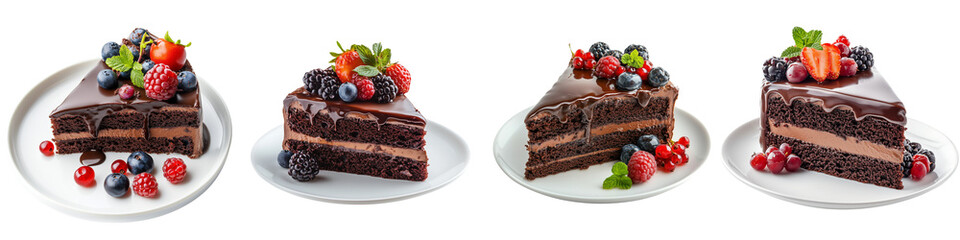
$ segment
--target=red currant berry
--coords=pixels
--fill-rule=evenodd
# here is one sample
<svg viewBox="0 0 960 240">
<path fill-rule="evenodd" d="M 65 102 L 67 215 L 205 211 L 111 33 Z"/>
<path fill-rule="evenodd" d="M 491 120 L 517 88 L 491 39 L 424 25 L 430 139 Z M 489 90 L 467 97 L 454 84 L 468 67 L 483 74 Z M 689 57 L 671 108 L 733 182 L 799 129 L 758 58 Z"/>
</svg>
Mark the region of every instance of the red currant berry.
<svg viewBox="0 0 960 240">
<path fill-rule="evenodd" d="M 633 67 L 627 67 L 626 70 L 626 72 L 631 73 L 637 73 L 637 68 Z"/>
<path fill-rule="evenodd" d="M 613 76 L 618 76 L 626 71 L 625 68 L 621 66 L 617 66 L 615 75 Z"/>
<path fill-rule="evenodd" d="M 776 147 L 770 146 L 770 148 L 769 146 L 765 152 L 763 152 L 767 155 L 770 155 L 773 150 L 778 150 L 778 151 L 780 150 Z"/>
<path fill-rule="evenodd" d="M 587 51 L 586 51 L 582 54 L 581 58 L 583 58 L 585 60 L 596 60 L 595 57 L 596 56 L 593 56 L 591 52 Z"/>
<path fill-rule="evenodd" d="M 665 171 L 669 172 L 673 172 L 676 168 L 676 164 L 671 160 L 672 161 L 665 161 L 663 167 Z"/>
<path fill-rule="evenodd" d="M 836 43 L 842 43 L 848 46 L 850 46 L 850 42 L 848 38 L 841 34 L 835 42 Z"/>
<path fill-rule="evenodd" d="M 659 144 L 655 149 L 655 155 L 658 160 L 665 159 L 669 159 L 672 154 L 672 152 L 670 148 L 667 144 Z"/>
<path fill-rule="evenodd" d="M 792 172 L 798 171 L 801 167 L 802 160 L 796 155 L 790 154 L 787 158 L 785 168 L 787 171 Z"/>
<path fill-rule="evenodd" d="M 689 153 L 684 153 L 682 156 L 682 160 L 681 165 L 684 165 L 689 162 L 690 158 L 690 157 Z"/>
<path fill-rule="evenodd" d="M 124 160 L 118 159 L 111 164 L 111 172 L 113 173 L 126 174 L 128 167 L 127 163 Z"/>
<path fill-rule="evenodd" d="M 794 152 L 792 152 L 792 148 L 789 144 L 785 143 L 783 143 L 779 146 L 779 150 L 785 155 L 790 155 Z"/>
<path fill-rule="evenodd" d="M 583 58 L 584 52 L 582 49 L 578 49 L 578 51 L 577 49 L 574 55 L 574 57 L 578 57 Z"/>
<path fill-rule="evenodd" d="M 927 173 L 928 168 L 926 164 L 920 161 L 915 161 L 912 166 L 911 169 L 910 174 L 910 178 L 914 180 L 915 181 L 919 181 L 923 179 Z"/>
<path fill-rule="evenodd" d="M 585 61 L 585 68 L 588 69 L 593 69 L 596 63 L 596 61 L 591 59 L 592 60 Z"/>
<path fill-rule="evenodd" d="M 683 162 L 683 161 L 682 157 L 680 153 L 674 153 L 671 157 L 671 162 L 678 166 L 682 164 Z"/>
<path fill-rule="evenodd" d="M 676 154 L 681 154 L 679 155 L 685 154 L 686 148 L 686 147 L 680 144 L 676 144 L 675 142 L 672 147 L 672 152 Z"/>
<path fill-rule="evenodd" d="M 583 69 L 584 67 L 584 61 L 579 57 L 574 57 L 573 60 L 573 65 L 575 69 Z"/>
<path fill-rule="evenodd" d="M 767 156 L 767 167 L 772 173 L 777 174 L 781 173 L 783 171 L 786 161 L 786 157 L 783 153 L 778 150 L 772 150 Z"/>
<path fill-rule="evenodd" d="M 42 153 L 47 156 L 53 156 L 54 154 L 54 144 L 50 141 L 44 141 L 40 143 L 39 148 Z"/>
<path fill-rule="evenodd" d="M 685 148 L 689 148 L 690 146 L 690 140 L 688 137 L 684 136 L 682 137 L 681 137 L 676 141 L 676 145 L 677 144 L 683 145 Z"/>
<path fill-rule="evenodd" d="M 758 171 L 763 171 L 766 166 L 767 162 L 767 158 L 764 153 L 755 153 L 752 158 L 750 162 L 751 167 Z"/>
<path fill-rule="evenodd" d="M 77 184 L 86 187 L 90 187 L 94 185 L 95 181 L 95 175 L 94 171 L 91 167 L 87 166 L 82 166 L 76 170 L 74 174 L 74 179 Z"/>
</svg>

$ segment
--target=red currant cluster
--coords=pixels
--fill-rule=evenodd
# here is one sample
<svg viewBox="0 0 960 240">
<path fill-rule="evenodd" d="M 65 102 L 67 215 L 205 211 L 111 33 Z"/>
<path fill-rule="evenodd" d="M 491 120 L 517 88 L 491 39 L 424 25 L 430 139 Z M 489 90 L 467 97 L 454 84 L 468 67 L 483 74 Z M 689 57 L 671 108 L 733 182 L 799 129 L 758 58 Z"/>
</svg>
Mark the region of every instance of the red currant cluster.
<svg viewBox="0 0 960 240">
<path fill-rule="evenodd" d="M 680 138 L 675 142 L 663 144 L 658 145 L 655 149 L 655 155 L 658 167 L 659 167 L 668 172 L 672 172 L 679 166 L 685 165 L 689 160 L 689 154 L 686 153 L 686 149 L 690 146 L 690 141 L 688 137 L 685 136 Z"/>
<path fill-rule="evenodd" d="M 752 157 L 750 163 L 751 166 L 758 171 L 762 171 L 767 167 L 773 174 L 778 174 L 786 170 L 789 172 L 793 172 L 798 171 L 801 167 L 802 160 L 798 156 L 793 154 L 791 146 L 786 143 L 782 143 L 779 148 L 771 146 L 763 153 L 755 153 Z"/>
<path fill-rule="evenodd" d="M 587 51 L 583 51 L 582 49 L 578 49 L 574 54 L 572 60 L 571 59 L 572 64 L 575 69 L 593 69 L 596 63 L 593 56 L 591 52 Z"/>
</svg>

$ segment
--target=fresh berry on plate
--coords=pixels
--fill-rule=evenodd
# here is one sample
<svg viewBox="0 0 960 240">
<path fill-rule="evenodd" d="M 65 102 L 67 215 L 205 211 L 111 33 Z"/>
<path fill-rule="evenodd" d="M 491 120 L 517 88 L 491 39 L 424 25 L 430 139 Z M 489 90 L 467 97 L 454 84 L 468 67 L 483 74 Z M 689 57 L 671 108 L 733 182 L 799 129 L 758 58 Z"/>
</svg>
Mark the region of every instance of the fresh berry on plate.
<svg viewBox="0 0 960 240">
<path fill-rule="evenodd" d="M 298 152 L 293 154 L 290 161 L 289 166 L 288 175 L 294 179 L 300 182 L 306 182 L 312 180 L 319 172 L 319 166 L 316 160 L 309 153 L 303 152 Z"/>
<path fill-rule="evenodd" d="M 357 99 L 361 101 L 367 101 L 373 98 L 375 94 L 375 89 L 374 85 L 372 81 L 368 79 L 361 79 L 355 82 L 358 93 L 357 94 Z"/>
<path fill-rule="evenodd" d="M 193 72 L 189 71 L 183 71 L 177 74 L 178 85 L 177 86 L 178 92 L 189 92 L 193 91 L 197 89 L 197 80 L 196 76 Z"/>
<path fill-rule="evenodd" d="M 675 144 L 679 144 L 684 146 L 685 148 L 689 148 L 690 146 L 690 139 L 686 136 L 681 136 L 675 143 Z"/>
<path fill-rule="evenodd" d="M 138 195 L 143 197 L 150 198 L 156 197 L 158 190 L 158 185 L 155 178 L 149 173 L 144 172 L 136 175 L 132 186 L 134 193 Z"/>
<path fill-rule="evenodd" d="M 788 155 L 793 154 L 792 150 L 794 149 L 787 143 L 781 143 L 781 144 L 778 149 L 782 153 L 785 155 Z"/>
<path fill-rule="evenodd" d="M 174 41 L 169 35 L 168 31 L 163 39 L 156 39 L 150 49 L 150 59 L 157 64 L 164 64 L 168 66 L 171 71 L 178 71 L 185 65 L 187 56 L 186 53 L 185 48 L 190 46 L 191 42 L 185 45 L 181 44 L 179 40 Z"/>
<path fill-rule="evenodd" d="M 397 95 L 402 95 L 408 92 L 410 88 L 411 80 L 411 76 L 409 71 L 402 65 L 398 63 L 395 63 L 388 66 L 385 70 L 384 74 L 390 77 L 398 87 L 398 91 Z"/>
<path fill-rule="evenodd" d="M 104 181 L 104 188 L 109 195 L 116 198 L 123 197 L 128 192 L 129 186 L 129 180 L 125 175 L 116 173 L 110 173 Z"/>
<path fill-rule="evenodd" d="M 928 171 L 932 171 L 935 169 L 936 165 L 936 159 L 934 154 L 931 150 L 927 149 L 921 149 L 917 154 L 925 155 L 927 157 L 930 164 L 928 166 Z"/>
<path fill-rule="evenodd" d="M 840 76 L 853 76 L 857 73 L 858 69 L 856 61 L 853 59 L 848 57 L 844 57 L 840 59 Z"/>
<path fill-rule="evenodd" d="M 177 74 L 169 66 L 164 63 L 157 63 L 156 66 L 146 73 L 143 80 L 144 87 L 147 97 L 161 101 L 169 99 L 176 95 L 178 83 Z"/>
<path fill-rule="evenodd" d="M 181 158 L 168 158 L 164 163 L 163 168 L 162 166 L 163 175 L 169 182 L 173 184 L 177 184 L 181 183 L 184 179 L 186 175 L 187 171 L 187 167 Z"/>
<path fill-rule="evenodd" d="M 126 100 L 130 100 L 136 97 L 136 90 L 133 85 L 125 84 L 117 90 L 117 94 L 121 99 Z"/>
<path fill-rule="evenodd" d="M 653 154 L 656 148 L 660 145 L 658 137 L 654 135 L 648 134 L 646 135 L 642 135 L 638 140 L 637 146 L 642 150 L 650 153 Z"/>
<path fill-rule="evenodd" d="M 655 153 L 656 159 L 661 160 L 669 160 L 673 153 L 670 146 L 666 144 L 659 144 L 655 149 Z"/>
<path fill-rule="evenodd" d="M 751 158 L 750 163 L 751 167 L 758 171 L 763 171 L 766 167 L 767 162 L 767 158 L 765 154 L 763 153 L 755 153 Z"/>
<path fill-rule="evenodd" d="M 806 68 L 802 63 L 798 62 L 793 62 L 795 63 L 791 63 L 787 69 L 787 73 L 786 77 L 789 82 L 794 83 L 798 83 L 804 81 L 808 76 L 808 72 Z"/>
<path fill-rule="evenodd" d="M 344 101 L 345 102 L 353 102 L 357 97 L 357 88 L 353 83 L 349 82 L 340 85 L 338 92 L 340 99 Z"/>
<path fill-rule="evenodd" d="M 138 151 L 130 154 L 127 160 L 127 166 L 128 164 L 130 174 L 135 175 L 146 172 L 151 172 L 153 169 L 153 158 L 148 154 L 142 151 Z"/>
<path fill-rule="evenodd" d="M 629 73 L 623 73 L 618 76 L 617 83 L 616 81 L 615 86 L 618 90 L 625 91 L 630 91 L 635 90 L 640 88 L 642 83 L 642 79 L 639 74 Z"/>
<path fill-rule="evenodd" d="M 283 168 L 289 168 L 289 163 L 291 158 L 293 154 L 291 151 L 285 150 L 281 150 L 278 154 L 277 160 L 279 165 Z"/>
<path fill-rule="evenodd" d="M 106 69 L 99 72 L 97 76 L 97 80 L 100 88 L 107 89 L 112 89 L 116 88 L 118 84 L 117 75 L 112 69 Z"/>
<path fill-rule="evenodd" d="M 802 164 L 802 160 L 796 155 L 792 154 L 789 154 L 787 158 L 785 165 L 785 169 L 790 172 L 794 172 L 799 170 L 800 169 Z"/>
<path fill-rule="evenodd" d="M 39 148 L 40 152 L 46 156 L 53 156 L 54 154 L 54 143 L 48 140 L 45 140 L 40 143 Z"/>
<path fill-rule="evenodd" d="M 678 144 L 674 143 L 671 148 L 671 150 L 675 155 L 677 154 L 681 154 L 679 155 L 685 154 L 686 150 L 686 147 L 680 144 Z"/>
<path fill-rule="evenodd" d="M 648 81 L 647 81 L 650 86 L 657 87 L 661 87 L 665 85 L 669 82 L 670 78 L 669 74 L 661 67 L 652 68 L 648 77 Z"/>
<path fill-rule="evenodd" d="M 128 167 L 127 163 L 123 160 L 122 159 L 118 159 L 111 163 L 111 173 L 115 173 L 124 174 L 128 171 Z"/>
<path fill-rule="evenodd" d="M 674 161 L 673 158 L 677 155 L 672 154 L 669 159 L 665 160 L 667 161 L 662 161 L 663 165 L 663 169 L 667 172 L 672 172 L 676 169 L 678 161 Z"/>
<path fill-rule="evenodd" d="M 120 46 L 118 43 L 114 42 L 109 42 L 105 44 L 104 44 L 101 50 L 101 56 L 104 61 L 114 56 L 119 56 Z"/>
<path fill-rule="evenodd" d="M 931 166 L 931 162 L 927 156 L 922 154 L 917 154 L 912 157 L 913 162 L 914 167 L 915 166 L 919 163 L 923 163 L 926 166 Z M 929 167 L 928 168 L 929 171 Z"/>
<path fill-rule="evenodd" d="M 95 182 L 95 175 L 94 171 L 91 167 L 87 166 L 81 166 L 75 171 L 74 175 L 74 179 L 77 184 L 84 187 L 90 187 L 94 186 Z"/>
<path fill-rule="evenodd" d="M 634 153 L 641 150 L 637 145 L 631 144 L 625 144 L 621 149 L 620 161 L 624 162 L 625 164 L 629 164 L 629 160 L 630 160 Z"/>
<path fill-rule="evenodd" d="M 777 174 L 781 173 L 783 171 L 787 158 L 780 150 L 776 149 L 767 154 L 767 167 L 772 173 Z"/>
<path fill-rule="evenodd" d="M 926 164 L 920 161 L 915 161 L 911 169 L 910 174 L 911 172 L 910 178 L 914 180 L 915 181 L 919 181 L 923 179 L 928 172 L 928 168 Z"/>
<path fill-rule="evenodd" d="M 629 160 L 628 164 L 628 177 L 635 183 L 642 183 L 648 181 L 653 175 L 656 171 L 657 164 L 655 159 L 653 155 L 648 152 L 644 151 L 638 151 L 633 154 Z"/>
</svg>

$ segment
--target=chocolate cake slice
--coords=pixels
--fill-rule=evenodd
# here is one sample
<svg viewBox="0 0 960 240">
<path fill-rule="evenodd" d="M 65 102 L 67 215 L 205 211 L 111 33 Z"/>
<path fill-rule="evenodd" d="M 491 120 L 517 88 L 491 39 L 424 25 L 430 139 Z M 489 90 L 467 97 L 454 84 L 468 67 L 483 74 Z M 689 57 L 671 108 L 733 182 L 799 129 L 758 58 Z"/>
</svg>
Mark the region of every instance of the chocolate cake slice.
<svg viewBox="0 0 960 240">
<path fill-rule="evenodd" d="M 760 143 L 762 147 L 778 146 L 782 143 L 789 143 L 793 148 L 793 152 L 802 159 L 802 168 L 856 181 L 897 189 L 903 189 L 901 163 L 903 159 L 906 119 L 904 106 L 884 79 L 875 69 L 870 69 L 849 77 L 841 77 L 837 80 L 820 83 L 809 81 L 797 83 L 765 81 L 762 88 L 762 103 Z"/>
<path fill-rule="evenodd" d="M 678 95 L 678 89 L 670 82 L 660 87 L 653 87 L 644 82 L 639 89 L 630 91 L 620 91 L 615 88 L 616 79 L 596 78 L 591 69 L 575 69 L 571 66 L 566 69 L 555 84 L 529 113 L 524 121 L 528 132 L 529 141 L 526 147 L 529 153 L 525 171 L 525 178 L 533 179 L 574 169 L 585 169 L 593 165 L 618 160 L 622 145 L 635 143 L 640 136 L 648 134 L 656 135 L 662 143 L 671 139 L 674 126 L 674 105 Z"/>
<path fill-rule="evenodd" d="M 391 103 L 361 102 L 346 103 L 340 100 L 325 100 L 301 87 L 286 96 L 284 103 L 284 128 L 283 149 L 292 152 L 308 151 L 316 160 L 321 170 L 326 170 L 373 176 L 382 178 L 421 181 L 426 180 L 428 161 L 424 141 L 426 121 L 406 96 L 396 96 Z"/>
<path fill-rule="evenodd" d="M 110 69 L 103 61 L 99 61 L 95 67 L 82 79 L 78 85 L 50 115 L 57 153 L 77 153 L 92 150 L 123 152 L 145 151 L 152 153 L 179 153 L 195 158 L 201 155 L 203 150 L 203 131 L 200 89 L 188 92 L 179 93 L 173 98 L 163 101 L 148 98 L 143 88 L 135 88 L 135 98 L 128 100 L 121 99 L 117 94 L 115 89 L 104 89 L 98 86 L 97 74 L 103 70 Z M 118 79 L 119 85 L 131 84 L 129 79 Z M 188 61 L 181 71 L 193 71 Z"/>
</svg>

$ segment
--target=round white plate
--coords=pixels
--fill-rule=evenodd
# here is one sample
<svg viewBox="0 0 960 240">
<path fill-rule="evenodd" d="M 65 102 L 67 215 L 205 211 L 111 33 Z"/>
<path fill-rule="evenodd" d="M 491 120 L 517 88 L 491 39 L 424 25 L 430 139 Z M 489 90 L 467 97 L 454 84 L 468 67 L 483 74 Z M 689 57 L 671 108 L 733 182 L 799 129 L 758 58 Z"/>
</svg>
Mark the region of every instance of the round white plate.
<svg viewBox="0 0 960 240">
<path fill-rule="evenodd" d="M 316 179 L 309 182 L 298 182 L 289 176 L 286 169 L 279 166 L 277 159 L 278 154 L 282 149 L 283 130 L 282 126 L 278 126 L 268 132 L 256 142 L 251 153 L 252 163 L 255 170 L 263 179 L 280 189 L 305 198 L 341 203 L 380 203 L 409 198 L 434 190 L 451 182 L 461 174 L 467 165 L 469 154 L 465 141 L 451 130 L 437 123 L 427 120 L 425 141 L 429 162 L 427 179 L 421 182 L 387 179 L 369 176 L 329 171 L 320 171 Z"/>
<path fill-rule="evenodd" d="M 760 129 L 759 119 L 755 119 L 744 124 L 732 132 L 724 142 L 722 153 L 728 170 L 737 178 L 748 185 L 772 196 L 799 204 L 817 207 L 845 209 L 875 207 L 907 200 L 929 191 L 943 183 L 955 171 L 957 164 L 957 150 L 951 141 L 936 129 L 913 119 L 908 119 L 906 138 L 919 143 L 925 148 L 933 151 L 936 157 L 936 169 L 920 181 L 903 178 L 904 189 L 898 190 L 835 177 L 817 172 L 802 170 L 798 172 L 782 174 L 773 174 L 768 171 L 757 171 L 749 165 L 751 155 L 762 151 L 759 143 Z"/>
<path fill-rule="evenodd" d="M 494 140 L 493 152 L 497 162 L 506 175 L 521 185 L 536 192 L 555 198 L 572 201 L 595 203 L 606 203 L 630 201 L 646 198 L 662 193 L 679 185 L 690 175 L 700 168 L 709 153 L 710 145 L 709 136 L 703 124 L 690 114 L 678 108 L 675 109 L 675 126 L 674 137 L 687 136 L 691 139 L 691 148 L 687 150 L 691 158 L 687 164 L 676 168 L 674 172 L 668 173 L 660 170 L 649 180 L 641 184 L 635 184 L 628 190 L 614 189 L 606 190 L 602 188 L 603 181 L 612 174 L 611 169 L 615 162 L 609 162 L 592 166 L 585 170 L 573 170 L 527 181 L 524 177 L 525 165 L 528 158 L 528 152 L 525 147 L 528 141 L 528 135 L 524 122 L 526 115 L 533 108 L 528 108 L 515 115 L 502 126 Z"/>
<path fill-rule="evenodd" d="M 106 161 L 102 164 L 94 166 L 96 185 L 88 188 L 77 185 L 73 178 L 74 171 L 80 167 L 79 154 L 58 154 L 51 157 L 44 156 L 37 148 L 42 141 L 52 139 L 51 121 L 48 116 L 77 85 L 82 78 L 96 65 L 96 59 L 79 63 L 59 71 L 41 82 L 28 93 L 20 103 L 13 115 L 9 130 L 9 146 L 14 164 L 26 181 L 45 202 L 63 212 L 83 218 L 105 221 L 126 221 L 147 219 L 171 212 L 185 205 L 203 193 L 216 179 L 225 161 L 230 145 L 232 129 L 229 113 L 218 93 L 200 77 L 204 122 L 210 134 L 210 144 L 206 153 L 194 160 L 179 154 L 150 154 L 154 159 L 154 175 L 158 181 L 159 195 L 155 198 L 144 198 L 131 193 L 124 197 L 114 198 L 107 194 L 102 185 L 105 178 L 110 172 L 110 163 L 117 159 L 126 160 L 130 153 L 106 152 Z M 162 163 L 169 157 L 183 158 L 188 170 L 186 181 L 176 185 L 170 184 L 162 175 Z"/>
</svg>

